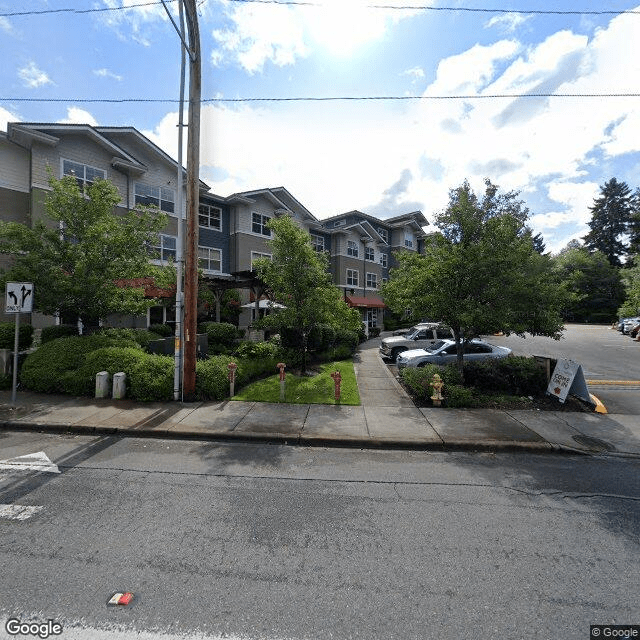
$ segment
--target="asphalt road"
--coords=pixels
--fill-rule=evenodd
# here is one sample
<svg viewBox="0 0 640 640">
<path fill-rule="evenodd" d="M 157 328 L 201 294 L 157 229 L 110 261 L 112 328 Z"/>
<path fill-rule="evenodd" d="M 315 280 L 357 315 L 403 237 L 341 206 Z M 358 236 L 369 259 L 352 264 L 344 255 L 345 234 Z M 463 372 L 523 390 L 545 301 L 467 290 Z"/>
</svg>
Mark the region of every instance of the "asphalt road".
<svg viewBox="0 0 640 640">
<path fill-rule="evenodd" d="M 593 381 L 589 386 L 589 391 L 601 400 L 609 413 L 617 414 L 640 415 L 640 343 L 606 326 L 570 324 L 565 327 L 562 339 L 557 341 L 550 338 L 527 336 L 523 338 L 514 335 L 508 336 L 484 336 L 487 342 L 510 347 L 516 355 L 535 355 L 572 360 L 581 364 L 586 380 Z M 622 381 L 628 384 L 610 384 Z"/>
<path fill-rule="evenodd" d="M 386 640 L 484 638 L 588 639 L 590 623 L 640 623 L 640 460 L 548 455 L 544 456 L 347 450 L 54 435 L 7 432 L 0 434 L 0 505 L 0 531 L 0 638 L 9 616 L 24 621 L 56 620 L 63 625 L 62 638 L 115 638 L 340 639 Z M 125 589 L 136 595 L 129 607 L 106 607 L 109 596 Z M 58 468 L 47 466 L 45 454 Z M 27 468 L 37 460 L 39 471 Z"/>
</svg>

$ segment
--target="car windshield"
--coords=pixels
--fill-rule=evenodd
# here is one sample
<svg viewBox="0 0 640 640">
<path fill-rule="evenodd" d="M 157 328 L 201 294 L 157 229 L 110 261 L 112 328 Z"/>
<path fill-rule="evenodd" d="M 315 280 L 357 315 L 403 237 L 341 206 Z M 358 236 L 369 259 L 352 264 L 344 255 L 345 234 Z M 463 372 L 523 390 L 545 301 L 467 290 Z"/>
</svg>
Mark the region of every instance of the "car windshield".
<svg viewBox="0 0 640 640">
<path fill-rule="evenodd" d="M 434 345 L 428 350 L 433 353 L 434 353 L 440 350 L 440 349 L 448 344 L 448 342 L 441 340 L 434 343 Z"/>
</svg>

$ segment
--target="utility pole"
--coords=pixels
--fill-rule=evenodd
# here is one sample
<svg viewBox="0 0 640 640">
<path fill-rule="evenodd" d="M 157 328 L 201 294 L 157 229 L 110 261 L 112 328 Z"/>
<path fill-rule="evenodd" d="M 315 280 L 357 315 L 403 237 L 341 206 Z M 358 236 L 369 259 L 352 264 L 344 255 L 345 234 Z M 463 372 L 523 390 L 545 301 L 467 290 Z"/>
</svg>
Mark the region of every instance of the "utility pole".
<svg viewBox="0 0 640 640">
<path fill-rule="evenodd" d="M 195 394 L 197 339 L 198 260 L 198 239 L 200 120 L 201 90 L 201 58 L 199 30 L 197 17 L 196 0 L 184 0 L 189 42 L 189 101 L 188 124 L 187 158 L 186 210 L 187 234 L 185 251 L 186 255 L 184 286 L 185 317 L 184 322 L 184 356 L 183 387 L 184 399 L 191 400 Z"/>
</svg>

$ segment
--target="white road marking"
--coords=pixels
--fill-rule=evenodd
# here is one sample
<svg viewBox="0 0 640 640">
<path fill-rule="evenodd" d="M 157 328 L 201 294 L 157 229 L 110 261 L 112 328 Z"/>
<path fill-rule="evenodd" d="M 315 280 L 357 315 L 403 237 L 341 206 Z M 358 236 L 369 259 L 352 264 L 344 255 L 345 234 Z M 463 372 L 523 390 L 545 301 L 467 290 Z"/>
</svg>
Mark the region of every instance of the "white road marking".
<svg viewBox="0 0 640 640">
<path fill-rule="evenodd" d="M 0 504 L 0 518 L 12 520 L 19 520 L 21 521 L 26 520 L 34 515 L 43 509 L 43 506 L 26 506 L 20 505 Z"/>
<path fill-rule="evenodd" d="M 20 470 L 27 470 L 41 472 L 60 473 L 58 466 L 53 463 L 43 451 L 38 452 L 4 460 L 0 460 L 0 470 L 9 470 L 13 471 Z"/>
</svg>

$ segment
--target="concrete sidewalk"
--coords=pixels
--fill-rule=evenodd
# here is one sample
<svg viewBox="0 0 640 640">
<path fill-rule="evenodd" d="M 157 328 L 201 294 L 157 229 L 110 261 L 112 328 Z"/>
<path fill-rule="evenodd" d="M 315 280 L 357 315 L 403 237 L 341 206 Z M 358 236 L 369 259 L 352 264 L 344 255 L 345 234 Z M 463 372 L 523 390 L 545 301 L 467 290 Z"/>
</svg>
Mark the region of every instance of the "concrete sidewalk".
<svg viewBox="0 0 640 640">
<path fill-rule="evenodd" d="M 354 361 L 362 405 L 356 406 L 273 404 L 229 401 L 196 403 L 142 403 L 17 392 L 17 408 L 10 407 L 10 392 L 0 392 L 0 428 L 7 430 L 27 430 L 132 436 L 275 442 L 304 445 L 349 446 L 363 448 L 404 448 L 446 450 L 515 450 L 542 452 L 562 451 L 640 456 L 640 420 L 637 416 L 588 413 L 427 408 L 417 408 L 378 356 L 378 340 L 372 340 L 361 347 Z"/>
</svg>

